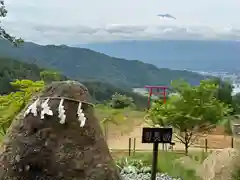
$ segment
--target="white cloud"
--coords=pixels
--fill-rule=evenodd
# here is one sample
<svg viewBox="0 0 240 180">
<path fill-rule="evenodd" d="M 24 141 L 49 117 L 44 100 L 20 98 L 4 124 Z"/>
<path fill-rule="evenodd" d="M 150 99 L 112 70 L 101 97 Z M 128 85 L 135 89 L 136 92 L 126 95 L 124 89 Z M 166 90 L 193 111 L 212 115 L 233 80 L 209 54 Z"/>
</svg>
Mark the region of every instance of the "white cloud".
<svg viewBox="0 0 240 180">
<path fill-rule="evenodd" d="M 85 1 L 81 0 L 70 0 L 66 1 L 58 0 L 43 0 L 39 1 L 27 0 L 15 1 L 17 0 L 5 0 L 9 13 L 7 17 L 3 22 L 4 27 L 12 34 L 19 36 L 28 41 L 33 41 L 42 44 L 76 44 L 92 42 L 128 39 L 154 39 L 158 38 L 163 39 L 225 39 L 240 40 L 240 23 L 237 18 L 240 16 L 240 0 L 234 0 L 222 1 L 216 0 L 204 0 L 200 1 L 184 0 L 180 1 L 172 0 L 154 0 L 148 1 L 130 0 L 104 0 L 100 1 L 92 0 Z M 162 19 L 156 15 L 160 13 L 168 13 L 176 17 L 177 20 Z"/>
</svg>

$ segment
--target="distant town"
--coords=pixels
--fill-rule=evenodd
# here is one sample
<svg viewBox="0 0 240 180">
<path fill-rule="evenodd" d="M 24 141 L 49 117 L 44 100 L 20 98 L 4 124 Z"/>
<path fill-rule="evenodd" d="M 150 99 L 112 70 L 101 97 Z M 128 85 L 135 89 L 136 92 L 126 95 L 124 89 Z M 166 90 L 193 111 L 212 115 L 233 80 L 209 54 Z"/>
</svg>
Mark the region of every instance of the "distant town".
<svg viewBox="0 0 240 180">
<path fill-rule="evenodd" d="M 231 73 L 227 72 L 209 72 L 197 71 L 193 71 L 198 73 L 200 73 L 198 74 L 213 76 L 221 78 L 223 80 L 230 82 L 233 86 L 233 90 L 232 95 L 234 95 L 238 93 L 240 93 L 240 71 L 238 72 Z"/>
<path fill-rule="evenodd" d="M 240 71 L 238 72 L 233 73 L 223 72 L 211 72 L 197 71 L 193 71 L 191 72 L 196 72 L 203 75 L 208 76 L 213 76 L 221 78 L 223 80 L 227 81 L 233 85 L 233 90 L 232 94 L 233 96 L 238 93 L 240 93 Z M 133 91 L 134 92 L 141 94 L 145 96 L 148 96 L 148 93 L 146 89 L 144 88 L 134 88 Z M 155 97 L 154 95 L 153 98 Z"/>
</svg>

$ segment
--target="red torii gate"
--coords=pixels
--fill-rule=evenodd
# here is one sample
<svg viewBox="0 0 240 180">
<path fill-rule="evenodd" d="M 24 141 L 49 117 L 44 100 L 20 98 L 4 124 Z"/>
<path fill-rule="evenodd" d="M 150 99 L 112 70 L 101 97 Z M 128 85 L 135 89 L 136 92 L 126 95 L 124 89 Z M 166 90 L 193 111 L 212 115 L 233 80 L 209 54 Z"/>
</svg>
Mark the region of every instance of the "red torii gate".
<svg viewBox="0 0 240 180">
<path fill-rule="evenodd" d="M 165 104 L 166 102 L 166 98 L 167 94 L 166 90 L 169 88 L 166 86 L 147 86 L 149 85 L 145 86 L 145 88 L 147 88 L 149 93 L 148 98 L 148 108 L 150 108 L 151 101 L 151 97 L 153 94 L 155 95 L 162 94 L 163 96 L 163 100 Z M 153 89 L 156 89 L 157 91 L 158 92 L 153 92 Z M 161 89 L 161 93 L 160 91 Z"/>
<path fill-rule="evenodd" d="M 158 95 L 156 94 L 161 94 L 163 95 L 163 99 L 164 103 L 166 103 L 167 93 L 167 91 L 165 91 L 169 88 L 166 86 L 147 86 L 149 85 L 145 86 L 145 88 L 147 88 L 149 93 L 148 100 L 148 109 L 150 108 L 151 102 L 151 97 L 153 94 Z M 170 143 L 173 149 L 173 146 L 176 144 L 173 142 L 171 143 Z M 153 89 L 157 89 L 157 92 L 153 92 Z M 163 150 L 164 148 L 164 143 L 163 145 Z M 160 91 L 161 89 L 161 93 Z"/>
</svg>

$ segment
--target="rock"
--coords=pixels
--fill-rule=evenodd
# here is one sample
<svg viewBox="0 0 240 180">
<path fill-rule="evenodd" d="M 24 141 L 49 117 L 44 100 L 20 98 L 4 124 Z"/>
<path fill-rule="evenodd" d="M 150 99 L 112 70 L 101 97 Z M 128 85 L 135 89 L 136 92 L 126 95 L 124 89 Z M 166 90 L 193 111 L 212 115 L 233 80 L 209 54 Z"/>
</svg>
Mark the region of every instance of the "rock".
<svg viewBox="0 0 240 180">
<path fill-rule="evenodd" d="M 59 82 L 55 82 L 46 87 L 39 99 L 31 108 L 26 108 L 13 122 L 9 129 L 3 144 L 3 149 L 0 158 L 0 179 L 3 180 L 120 180 L 121 177 L 109 152 L 108 148 L 101 131 L 99 122 L 94 115 L 94 109 L 88 102 L 90 97 L 86 88 L 80 83 L 73 81 L 63 81 Z M 64 99 L 62 106 L 59 106 L 62 97 L 72 99 Z M 83 101 L 81 108 L 78 111 L 79 105 L 79 101 Z M 24 112 L 27 110 L 24 118 Z"/>
<path fill-rule="evenodd" d="M 198 173 L 201 176 L 202 180 L 231 180 L 231 177 L 233 172 L 237 166 L 238 165 L 239 157 L 239 153 L 236 149 L 228 148 L 223 150 L 219 152 L 214 152 L 206 158 L 201 166 L 201 168 Z"/>
</svg>

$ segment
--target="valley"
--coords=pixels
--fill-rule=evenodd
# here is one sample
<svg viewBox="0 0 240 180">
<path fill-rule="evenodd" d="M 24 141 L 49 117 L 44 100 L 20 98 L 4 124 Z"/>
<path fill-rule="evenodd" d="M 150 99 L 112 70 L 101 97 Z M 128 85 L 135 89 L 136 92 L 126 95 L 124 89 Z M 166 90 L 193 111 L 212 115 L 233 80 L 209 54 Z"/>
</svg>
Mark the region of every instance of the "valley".
<svg viewBox="0 0 240 180">
<path fill-rule="evenodd" d="M 147 72 L 152 75 L 147 78 L 139 81 L 133 86 L 130 72 L 124 81 L 120 79 L 123 85 L 112 83 L 114 79 L 118 79 L 119 75 L 113 74 L 110 81 L 103 81 L 97 76 L 93 79 L 85 75 L 81 76 L 77 75 L 76 80 L 84 84 L 88 89 L 91 96 L 91 102 L 95 104 L 94 113 L 100 123 L 106 142 L 114 157 L 127 151 L 129 144 L 129 138 L 135 142 L 136 155 L 143 153 L 147 154 L 152 150 L 152 145 L 141 144 L 141 133 L 142 127 L 152 126 L 145 120 L 151 111 L 147 111 L 147 102 L 146 91 L 143 87 L 147 84 L 157 82 L 161 85 L 170 85 L 172 81 L 183 79 L 190 85 L 189 93 L 195 93 L 194 86 L 200 90 L 210 87 L 200 87 L 201 84 L 208 83 L 207 79 L 215 76 L 220 78 L 215 81 L 222 79 L 226 76 L 221 76 L 211 73 L 204 73 L 178 70 L 162 69 L 146 64 L 139 62 L 132 66 L 140 69 L 135 72 L 135 76 L 144 77 L 140 72 Z M 26 60 L 12 58 L 12 56 L 0 58 L 1 67 L 0 70 L 0 87 L 1 92 L 0 101 L 2 103 L 0 121 L 1 132 L 0 140 L 2 141 L 6 131 L 10 123 L 28 102 L 30 97 L 40 90 L 46 85 L 50 84 L 55 81 L 60 81 L 71 80 L 72 77 L 68 70 L 62 71 L 59 65 L 53 63 L 52 69 L 43 65 L 42 67 L 32 63 L 27 63 Z M 212 134 L 204 133 L 198 135 L 194 142 L 188 149 L 188 156 L 192 158 L 198 158 L 198 161 L 204 161 L 206 154 L 202 155 L 205 149 L 209 152 L 214 152 L 224 148 L 228 148 L 232 146 L 232 138 L 231 134 L 224 132 L 230 127 L 227 123 L 229 121 L 220 121 Z M 164 171 L 173 176 L 180 176 L 190 180 L 195 177 L 195 173 L 189 175 L 187 170 L 179 171 L 172 171 L 172 166 L 176 160 L 182 157 L 186 150 L 184 145 L 177 137 L 175 133 L 172 140 L 175 144 L 173 148 L 168 150 L 169 154 L 165 157 L 169 164 Z M 231 97 L 231 90 L 226 87 L 218 90 L 220 94 L 225 94 L 215 103 L 226 102 L 235 105 L 232 101 L 229 101 L 229 94 Z M 90 62 L 85 62 L 84 68 L 89 66 L 89 70 L 98 68 L 98 64 L 94 64 L 89 65 Z M 119 66 L 122 72 L 117 72 L 123 75 L 126 74 L 123 66 Z M 148 72 L 148 66 L 155 68 L 153 72 Z M 61 47 L 57 46 L 53 47 L 62 53 Z M 81 70 L 81 66 L 77 66 L 73 71 Z M 162 74 L 162 77 L 167 77 L 167 79 L 161 78 L 158 79 L 158 74 Z M 40 60 L 39 58 L 38 63 L 52 63 Z M 177 87 L 173 83 L 173 88 L 182 87 L 180 83 Z M 148 78 L 152 77 L 156 77 L 155 82 Z M 192 94 L 198 98 L 202 98 L 197 94 Z M 219 112 L 213 109 L 211 114 Z M 122 62 L 128 64 L 128 59 Z M 158 108 L 164 108 L 159 103 Z M 161 98 L 155 97 L 156 99 L 161 101 Z M 48 47 L 42 48 L 49 51 Z M 91 52 L 90 57 L 96 52 Z M 169 97 L 169 103 L 171 103 L 171 97 Z M 187 103 L 193 103 L 192 99 Z M 54 51 L 48 54 L 55 54 Z M 103 74 L 106 78 L 108 74 Z M 206 148 L 206 138 L 208 143 Z M 104 58 L 110 58 L 104 55 Z M 73 63 L 72 60 L 67 63 Z M 238 110 L 236 105 L 236 111 L 240 112 Z M 210 117 L 214 119 L 215 115 Z M 75 66 L 73 65 L 68 64 L 68 66 Z M 109 66 L 111 63 L 105 65 Z M 215 116 L 222 116 L 217 114 Z M 178 169 L 182 168 L 180 165 Z"/>
<path fill-rule="evenodd" d="M 240 27 L 237 18 L 239 14 L 239 2 L 235 1 L 218 2 L 210 1 L 129 1 L 89 1 L 73 0 L 66 2 L 56 0 L 26 1 L 0 0 L 0 180 L 136 180 L 240 180 L 240 63 L 239 59 L 240 41 Z"/>
</svg>

